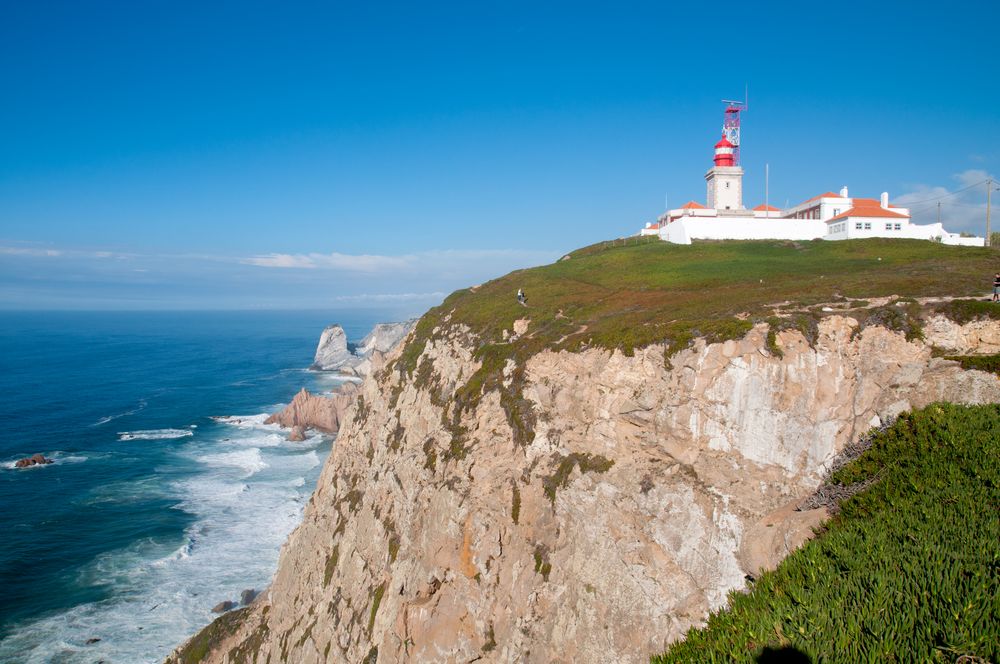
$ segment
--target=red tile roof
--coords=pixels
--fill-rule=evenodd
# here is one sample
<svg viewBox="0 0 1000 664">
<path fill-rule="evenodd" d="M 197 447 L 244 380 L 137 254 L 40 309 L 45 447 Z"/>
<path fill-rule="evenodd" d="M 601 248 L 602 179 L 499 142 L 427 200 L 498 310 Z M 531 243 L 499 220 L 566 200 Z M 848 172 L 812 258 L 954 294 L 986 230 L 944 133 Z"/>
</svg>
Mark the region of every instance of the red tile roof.
<svg viewBox="0 0 1000 664">
<path fill-rule="evenodd" d="M 700 204 L 694 201 L 690 201 L 681 207 L 681 209 L 707 209 L 706 206 Z"/>
<path fill-rule="evenodd" d="M 874 199 L 853 199 L 854 206 L 845 212 L 830 218 L 827 222 L 844 219 L 851 217 L 870 217 L 893 218 L 908 219 L 909 215 L 891 211 L 881 207 L 880 202 Z"/>
<path fill-rule="evenodd" d="M 753 208 L 753 211 L 780 211 L 780 209 L 773 206 L 761 204 Z"/>
</svg>

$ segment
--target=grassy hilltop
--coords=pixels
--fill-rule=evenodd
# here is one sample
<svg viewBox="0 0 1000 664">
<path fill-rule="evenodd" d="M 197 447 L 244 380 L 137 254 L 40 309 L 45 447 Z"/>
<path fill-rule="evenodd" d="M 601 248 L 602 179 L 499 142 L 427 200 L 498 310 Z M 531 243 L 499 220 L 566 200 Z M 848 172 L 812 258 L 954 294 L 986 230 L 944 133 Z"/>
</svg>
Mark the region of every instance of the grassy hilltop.
<svg viewBox="0 0 1000 664">
<path fill-rule="evenodd" d="M 449 425 L 456 438 L 456 453 L 461 455 L 461 414 L 473 410 L 484 392 L 499 389 L 508 421 L 521 441 L 534 439 L 532 405 L 521 397 L 525 360 L 543 349 L 575 351 L 590 347 L 619 349 L 627 354 L 652 343 L 667 343 L 666 360 L 700 336 L 711 342 L 742 337 L 756 321 L 769 322 L 771 352 L 781 355 L 773 340 L 776 330 L 798 328 L 809 340 L 815 339 L 817 320 L 827 314 L 824 304 L 857 317 L 865 324 L 878 324 L 919 337 L 921 307 L 912 298 L 938 296 L 980 296 L 989 291 L 994 272 L 1000 268 L 1000 252 L 985 248 L 952 247 L 926 241 L 875 239 L 837 242 L 745 241 L 698 243 L 686 246 L 634 238 L 627 244 L 606 242 L 577 250 L 553 264 L 514 272 L 481 285 L 457 291 L 422 317 L 400 357 L 387 371 L 397 371 L 423 385 L 431 379 L 430 366 L 417 367 L 426 342 L 451 324 L 469 327 L 483 367 L 450 397 L 456 403 Z M 989 303 L 968 301 L 935 306 L 955 319 L 1000 315 Z M 530 318 L 528 333 L 510 342 L 504 336 L 517 319 Z M 902 300 L 892 305 L 870 308 L 866 299 L 896 295 Z M 510 358 L 517 368 L 503 388 L 503 368 Z M 519 288 L 526 290 L 528 307 L 521 307 L 514 298 Z"/>
<path fill-rule="evenodd" d="M 417 335 L 417 345 L 453 310 L 452 320 L 467 324 L 484 344 L 500 342 L 502 329 L 510 329 L 517 318 L 531 318 L 531 336 L 518 343 L 537 350 L 543 347 L 577 349 L 587 345 L 630 350 L 655 342 L 688 340 L 691 331 L 704 334 L 746 332 L 734 316 L 743 312 L 760 319 L 773 315 L 777 303 L 789 303 L 785 308 L 801 310 L 813 304 L 894 295 L 909 297 L 982 295 L 990 290 L 993 273 L 1000 268 L 1000 253 L 990 249 L 952 247 L 919 240 L 863 240 L 836 242 L 743 241 L 698 243 L 687 246 L 632 239 L 629 245 L 603 243 L 572 252 L 568 258 L 549 265 L 514 272 L 476 287 L 457 291 L 425 315 Z M 519 287 L 528 294 L 528 308 L 519 307 L 514 298 Z"/>
</svg>

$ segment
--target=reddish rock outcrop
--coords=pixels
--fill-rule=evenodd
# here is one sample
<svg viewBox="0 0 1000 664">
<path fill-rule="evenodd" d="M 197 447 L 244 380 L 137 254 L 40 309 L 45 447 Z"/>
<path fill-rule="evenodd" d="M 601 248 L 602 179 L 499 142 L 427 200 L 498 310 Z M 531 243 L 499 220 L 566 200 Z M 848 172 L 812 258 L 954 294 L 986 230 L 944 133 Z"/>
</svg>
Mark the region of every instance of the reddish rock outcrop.
<svg viewBox="0 0 1000 664">
<path fill-rule="evenodd" d="M 359 391 L 359 386 L 351 381 L 340 386 L 331 397 L 312 394 L 303 387 L 286 408 L 265 420 L 267 424 L 276 424 L 293 429 L 298 427 L 300 431 L 311 428 L 330 433 L 335 433 L 339 430 L 345 411 L 355 400 Z"/>
<path fill-rule="evenodd" d="M 31 456 L 16 461 L 15 466 L 17 468 L 24 468 L 39 465 L 51 464 L 55 462 L 40 453 L 38 453 Z"/>
</svg>

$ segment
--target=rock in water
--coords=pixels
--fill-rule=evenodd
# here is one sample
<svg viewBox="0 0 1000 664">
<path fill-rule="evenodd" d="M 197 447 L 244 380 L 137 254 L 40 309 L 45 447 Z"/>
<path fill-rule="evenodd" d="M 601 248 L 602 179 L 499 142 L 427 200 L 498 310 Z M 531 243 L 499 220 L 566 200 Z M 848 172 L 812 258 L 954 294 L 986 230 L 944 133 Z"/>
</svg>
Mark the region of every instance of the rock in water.
<svg viewBox="0 0 1000 664">
<path fill-rule="evenodd" d="M 375 351 L 386 353 L 396 346 L 406 335 L 415 323 L 417 319 L 412 319 L 404 322 L 384 323 L 378 323 L 356 348 L 355 352 L 358 356 L 366 357 Z"/>
<path fill-rule="evenodd" d="M 331 325 L 324 329 L 317 348 L 312 369 L 327 371 L 339 371 L 346 374 L 361 376 L 367 375 L 371 369 L 371 361 L 375 355 L 387 353 L 402 341 L 415 324 L 416 319 L 402 322 L 386 323 L 377 324 L 355 349 L 348 343 L 344 329 L 339 325 Z"/>
<path fill-rule="evenodd" d="M 231 610 L 237 606 L 233 601 L 227 600 L 222 602 L 221 602 L 211 609 L 213 613 L 223 613 Z"/>
<path fill-rule="evenodd" d="M 295 425 L 291 427 L 291 430 L 288 436 L 288 440 L 291 442 L 300 442 L 306 440 L 305 430 L 303 426 L 299 425 Z"/>
<path fill-rule="evenodd" d="M 24 468 L 39 465 L 51 464 L 55 462 L 40 453 L 36 453 L 30 457 L 26 457 L 15 462 L 15 468 Z"/>
<path fill-rule="evenodd" d="M 257 591 L 254 589 L 245 589 L 240 596 L 240 604 L 245 606 L 251 603 L 257 595 Z"/>
<path fill-rule="evenodd" d="M 360 359 L 350 350 L 345 332 L 339 324 L 327 326 L 323 331 L 314 357 L 313 369 L 324 370 L 334 370 L 353 367 Z"/>
<path fill-rule="evenodd" d="M 313 395 L 303 387 L 284 410 L 271 416 L 266 420 L 267 424 L 278 424 L 284 427 L 298 427 L 302 429 L 313 428 L 329 433 L 337 432 L 345 412 L 356 398 L 359 388 L 355 383 L 345 383 L 339 387 L 332 397 Z"/>
</svg>

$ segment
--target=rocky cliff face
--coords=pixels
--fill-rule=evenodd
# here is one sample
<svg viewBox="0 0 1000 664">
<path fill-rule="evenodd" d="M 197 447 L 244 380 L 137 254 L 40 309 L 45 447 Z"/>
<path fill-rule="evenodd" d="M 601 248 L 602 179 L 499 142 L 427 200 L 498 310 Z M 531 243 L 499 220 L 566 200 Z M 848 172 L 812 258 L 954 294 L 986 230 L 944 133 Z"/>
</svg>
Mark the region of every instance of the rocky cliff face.
<svg viewBox="0 0 1000 664">
<path fill-rule="evenodd" d="M 852 318 L 834 315 L 821 321 L 814 345 L 792 329 L 776 334 L 781 358 L 768 351 L 766 325 L 757 326 L 741 340 L 709 345 L 700 340 L 665 363 L 663 346 L 649 346 L 630 357 L 601 350 L 536 354 L 522 368 L 509 361 L 503 375 L 508 385 L 521 381 L 520 401 L 489 389 L 473 408 L 456 415 L 455 394 L 479 368 L 467 330 L 456 324 L 427 341 L 413 375 L 387 368 L 365 380 L 356 404 L 349 410 L 300 527 L 288 538 L 270 591 L 218 632 L 208 662 L 435 661 L 642 662 L 723 604 L 729 591 L 744 586 L 746 574 L 776 563 L 823 518 L 823 511 L 796 511 L 794 507 L 818 485 L 826 466 L 848 442 L 882 420 L 937 400 L 971 403 L 1000 402 L 1000 381 L 992 374 L 962 370 L 957 363 L 932 357 L 931 345 L 969 344 L 1000 332 L 995 321 L 984 334 L 963 326 L 927 330 L 927 342 L 907 342 L 903 336 L 875 326 L 860 330 Z M 532 334 L 527 319 L 517 334 Z"/>
</svg>

